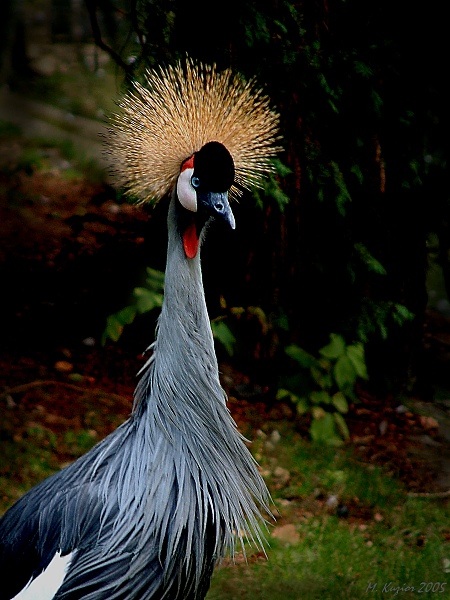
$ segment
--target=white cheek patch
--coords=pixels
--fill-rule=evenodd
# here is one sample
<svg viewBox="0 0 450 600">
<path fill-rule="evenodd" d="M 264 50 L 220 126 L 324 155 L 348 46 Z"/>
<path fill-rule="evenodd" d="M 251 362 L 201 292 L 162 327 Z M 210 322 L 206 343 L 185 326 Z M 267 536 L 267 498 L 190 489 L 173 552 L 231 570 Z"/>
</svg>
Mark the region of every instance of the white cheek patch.
<svg viewBox="0 0 450 600">
<path fill-rule="evenodd" d="M 195 189 L 191 186 L 191 178 L 193 174 L 194 170 L 193 168 L 185 168 L 180 174 L 177 181 L 177 192 L 178 198 L 183 207 L 193 212 L 197 212 L 197 197 Z"/>
</svg>

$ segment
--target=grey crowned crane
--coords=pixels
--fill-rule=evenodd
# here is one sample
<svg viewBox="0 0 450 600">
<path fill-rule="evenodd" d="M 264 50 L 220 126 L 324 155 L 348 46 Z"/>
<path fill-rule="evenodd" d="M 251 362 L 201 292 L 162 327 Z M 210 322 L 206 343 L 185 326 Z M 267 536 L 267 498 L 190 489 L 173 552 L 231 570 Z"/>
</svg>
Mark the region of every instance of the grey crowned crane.
<svg viewBox="0 0 450 600">
<path fill-rule="evenodd" d="M 112 119 L 108 148 L 119 183 L 142 201 L 154 201 L 170 194 L 165 294 L 151 356 L 144 368 L 136 390 L 132 414 L 126 422 L 77 461 L 34 487 L 6 512 L 0 522 L 0 600 L 91 600 L 204 599 L 217 561 L 248 539 L 260 547 L 263 543 L 262 524 L 270 515 L 270 495 L 255 463 L 226 406 L 226 397 L 220 381 L 202 282 L 199 249 L 209 223 L 220 218 L 232 228 L 236 227 L 228 196 L 260 184 L 276 152 L 278 117 L 261 91 L 228 70 L 222 72 L 187 60 L 184 64 L 147 71 L 145 87 L 137 83 L 119 105 L 121 109 Z"/>
</svg>

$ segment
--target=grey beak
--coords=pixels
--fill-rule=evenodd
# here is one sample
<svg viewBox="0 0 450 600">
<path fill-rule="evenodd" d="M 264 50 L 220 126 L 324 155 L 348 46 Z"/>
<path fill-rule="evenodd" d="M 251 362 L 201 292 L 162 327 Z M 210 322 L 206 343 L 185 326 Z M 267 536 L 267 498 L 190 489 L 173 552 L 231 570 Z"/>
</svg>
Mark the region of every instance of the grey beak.
<svg viewBox="0 0 450 600">
<path fill-rule="evenodd" d="M 202 196 L 201 200 L 205 207 L 212 216 L 221 218 L 233 229 L 235 229 L 235 219 L 228 200 L 228 191 L 224 192 L 210 192 Z"/>
</svg>

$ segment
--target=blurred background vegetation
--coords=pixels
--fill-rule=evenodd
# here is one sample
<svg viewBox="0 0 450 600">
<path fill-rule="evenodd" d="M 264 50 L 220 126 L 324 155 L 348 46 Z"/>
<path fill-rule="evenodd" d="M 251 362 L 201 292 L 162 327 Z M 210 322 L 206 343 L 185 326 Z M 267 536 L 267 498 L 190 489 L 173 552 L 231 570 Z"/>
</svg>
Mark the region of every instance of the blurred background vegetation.
<svg viewBox="0 0 450 600">
<path fill-rule="evenodd" d="M 67 114 L 102 121 L 133 78 L 141 79 L 144 69 L 186 56 L 241 71 L 246 77 L 256 76 L 280 113 L 284 148 L 277 164 L 278 174 L 264 188 L 235 206 L 238 227 L 233 238 L 218 234 L 207 241 L 203 257 L 208 304 L 223 350 L 276 392 L 289 386 L 300 407 L 311 406 L 315 387 L 330 394 L 322 397 L 339 413 L 346 408 L 340 400 L 329 400 L 341 389 L 318 377 L 312 385 L 292 380 L 299 367 L 298 354 L 285 352 L 292 345 L 318 359 L 332 336 L 341 339 L 344 347 L 362 347 L 361 360 L 346 377 L 356 385 L 358 368 L 371 392 L 381 395 L 406 391 L 431 400 L 434 393 L 435 357 L 427 351 L 425 335 L 431 307 L 445 316 L 450 309 L 447 297 L 450 275 L 449 199 L 446 183 L 448 142 L 448 91 L 440 60 L 448 46 L 439 4 L 435 0 L 419 10 L 404 1 L 393 12 L 389 2 L 342 0 L 299 2 L 272 0 L 218 3 L 139 0 L 5 0 L 0 35 L 1 64 L 0 76 L 3 92 L 49 103 Z M 128 304 L 119 292 L 115 303 L 104 303 L 104 318 Z M 164 270 L 164 251 L 154 252 L 146 267 Z M 164 249 L 164 232 L 154 246 Z M 310 378 L 311 362 L 302 365 Z M 128 296 L 139 281 L 129 283 Z"/>
</svg>

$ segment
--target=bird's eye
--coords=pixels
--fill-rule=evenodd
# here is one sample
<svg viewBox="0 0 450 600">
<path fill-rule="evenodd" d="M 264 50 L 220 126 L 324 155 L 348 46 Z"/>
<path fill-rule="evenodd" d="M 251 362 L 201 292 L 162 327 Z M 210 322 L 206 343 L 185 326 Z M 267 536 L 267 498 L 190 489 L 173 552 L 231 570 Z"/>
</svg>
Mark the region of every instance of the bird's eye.
<svg viewBox="0 0 450 600">
<path fill-rule="evenodd" d="M 200 179 L 198 177 L 194 176 L 192 176 L 191 180 L 191 184 L 195 189 L 199 188 L 200 184 Z"/>
</svg>

